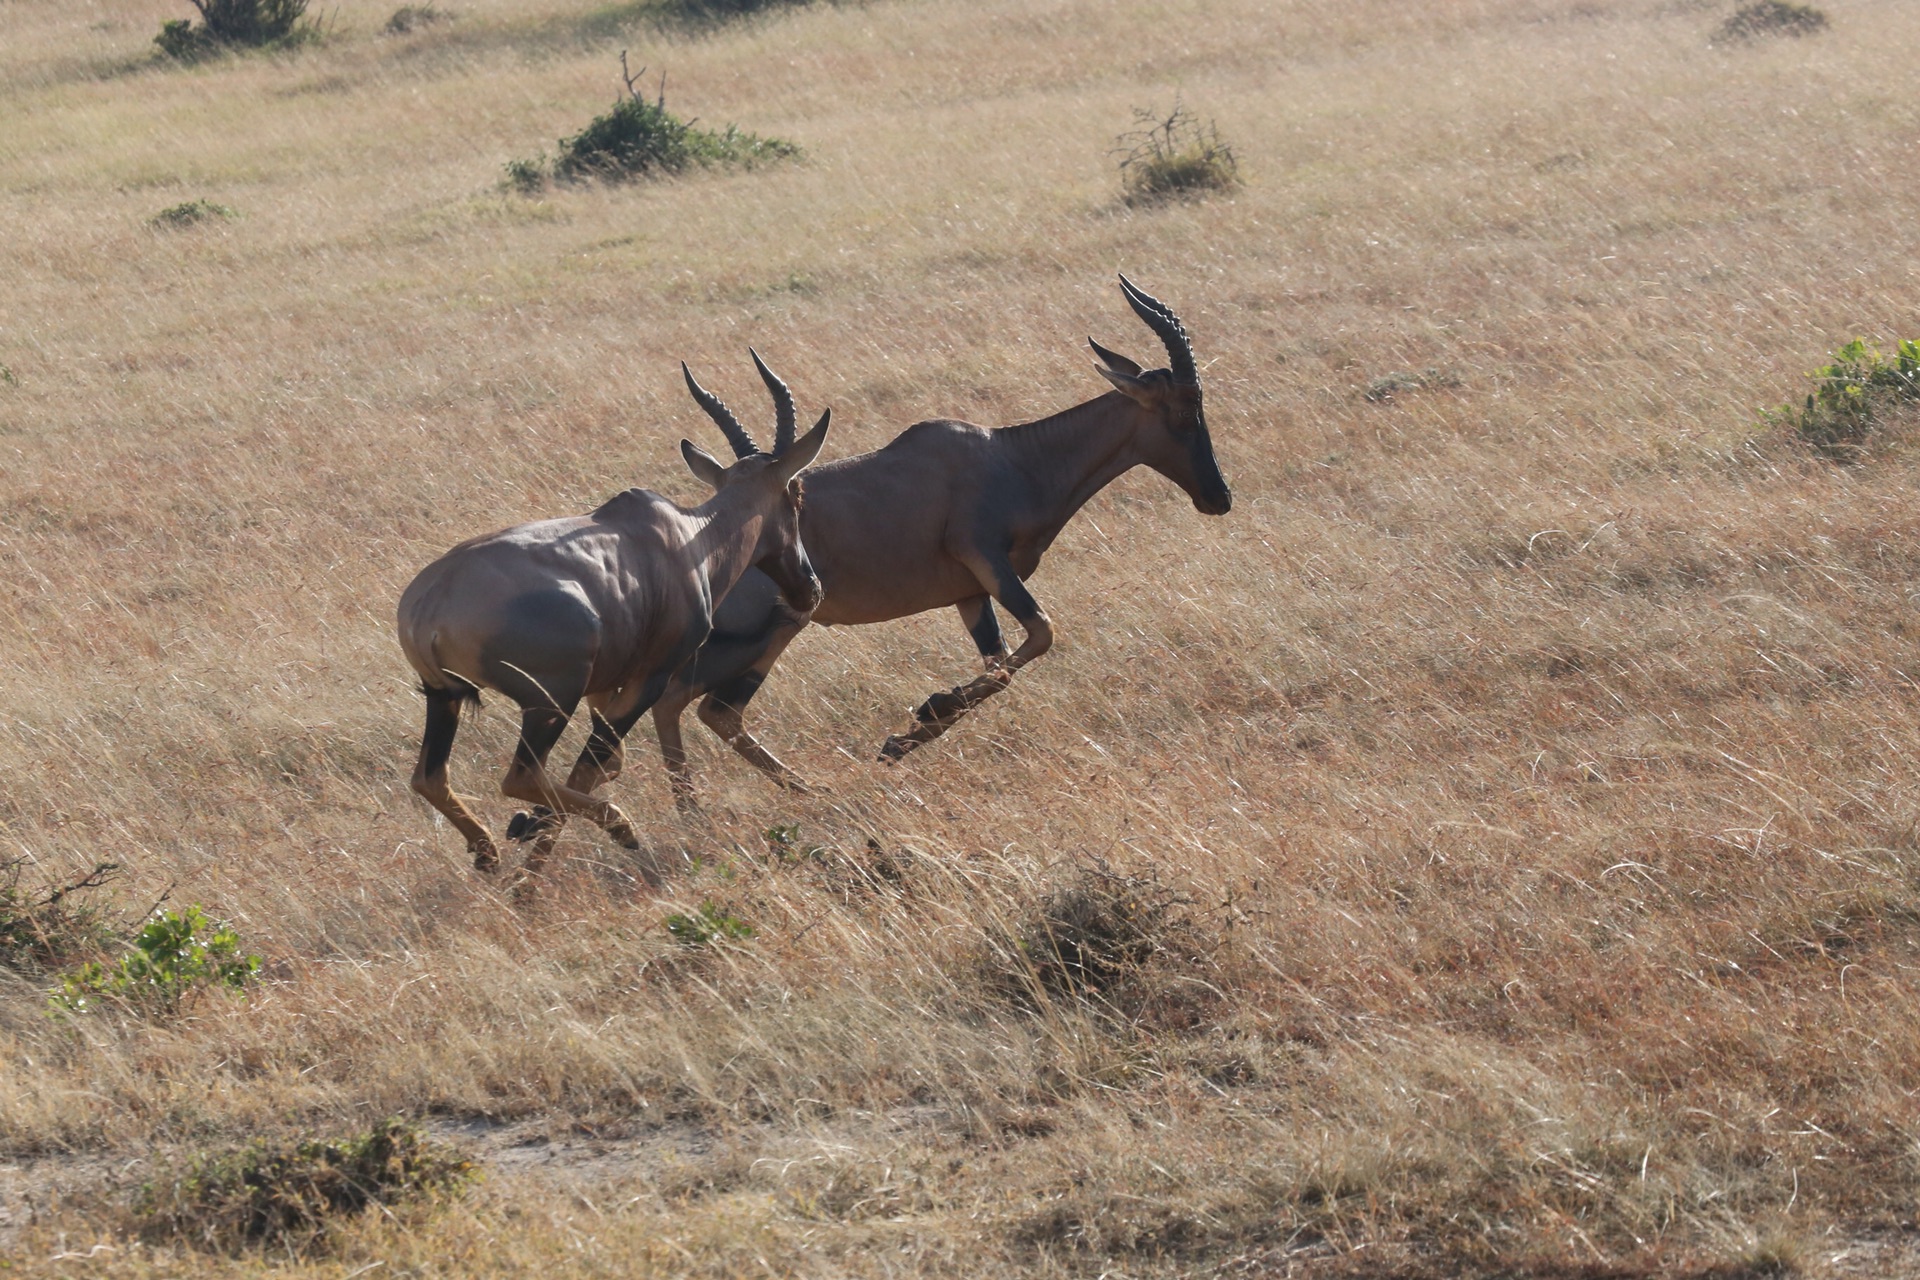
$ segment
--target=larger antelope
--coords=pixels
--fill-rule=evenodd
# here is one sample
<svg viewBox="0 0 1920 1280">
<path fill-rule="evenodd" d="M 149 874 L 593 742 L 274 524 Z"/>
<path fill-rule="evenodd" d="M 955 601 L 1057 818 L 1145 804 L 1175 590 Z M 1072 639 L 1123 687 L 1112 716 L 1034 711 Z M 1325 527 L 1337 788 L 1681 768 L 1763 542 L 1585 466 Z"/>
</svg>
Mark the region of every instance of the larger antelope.
<svg viewBox="0 0 1920 1280">
<path fill-rule="evenodd" d="M 1040 420 L 995 431 L 947 419 L 916 423 L 881 450 L 825 464 L 811 474 L 800 528 L 826 593 L 809 620 L 825 625 L 874 624 L 945 606 L 955 606 L 986 665 L 986 675 L 923 702 L 909 731 L 889 737 L 880 757 L 891 762 L 940 735 L 976 705 L 1007 687 L 1014 672 L 1047 652 L 1053 626 L 1025 583 L 1070 517 L 1104 487 L 1136 466 L 1147 465 L 1183 488 L 1201 514 L 1225 515 L 1232 498 L 1212 449 L 1191 342 L 1175 313 L 1121 276 L 1120 285 L 1133 311 L 1164 343 L 1170 366 L 1150 371 L 1088 339 L 1112 392 Z M 716 613 L 713 635 L 653 707 L 656 729 L 678 802 L 690 806 L 694 793 L 679 724 L 682 711 L 699 698 L 699 718 L 745 758 L 782 785 L 804 790 L 798 778 L 744 729 L 741 713 L 809 615 L 786 604 L 772 578 L 748 572 Z M 997 600 L 1026 632 L 1021 646 L 1009 655 L 992 605 Z"/>
<path fill-rule="evenodd" d="M 589 514 L 525 524 L 463 543 L 426 567 L 403 593 L 398 608 L 398 639 L 426 698 L 426 726 L 412 786 L 464 836 L 478 870 L 493 871 L 500 861 L 494 841 L 448 784 L 447 763 L 463 706 L 485 688 L 499 691 L 522 708 L 521 738 L 500 789 L 534 808 L 515 817 L 508 836 L 531 839 L 524 874 L 537 877 L 568 814 L 585 815 L 626 848 L 638 847 L 632 826 L 619 809 L 591 793 L 620 772 L 621 740 L 710 635 L 716 603 L 749 571 L 803 614 L 818 601 L 822 588 L 801 541 L 799 473 L 815 459 L 827 435 L 830 410 L 797 442 L 792 399 L 756 354 L 754 360 L 775 398 L 778 416 L 772 454 L 760 453 L 743 427 L 681 367 L 691 392 L 726 428 L 739 460 L 727 467 L 685 439 L 680 446 L 690 468 L 716 492 L 698 508 L 685 509 L 650 491 L 629 488 Z M 546 759 L 581 701 L 589 707 L 593 729 L 565 784 L 547 775 Z"/>
</svg>

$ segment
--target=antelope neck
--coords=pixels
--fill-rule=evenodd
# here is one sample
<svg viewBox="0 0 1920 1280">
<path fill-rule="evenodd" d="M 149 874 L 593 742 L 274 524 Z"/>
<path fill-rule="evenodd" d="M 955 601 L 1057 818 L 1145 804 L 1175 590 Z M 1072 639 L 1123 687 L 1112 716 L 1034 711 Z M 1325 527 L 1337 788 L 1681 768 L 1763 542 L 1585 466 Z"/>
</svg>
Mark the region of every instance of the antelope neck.
<svg viewBox="0 0 1920 1280">
<path fill-rule="evenodd" d="M 1110 393 L 1035 422 L 1004 429 L 1019 466 L 1033 482 L 1044 506 L 1062 526 L 1077 510 L 1113 480 L 1142 462 L 1136 446 L 1137 405 L 1119 392 Z"/>
</svg>

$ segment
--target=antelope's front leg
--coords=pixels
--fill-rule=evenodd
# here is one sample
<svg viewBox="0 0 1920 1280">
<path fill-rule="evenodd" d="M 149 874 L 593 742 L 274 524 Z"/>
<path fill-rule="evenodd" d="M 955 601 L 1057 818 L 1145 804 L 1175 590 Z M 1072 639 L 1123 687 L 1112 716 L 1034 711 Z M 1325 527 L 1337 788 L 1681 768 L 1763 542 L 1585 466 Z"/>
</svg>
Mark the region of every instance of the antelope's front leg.
<svg viewBox="0 0 1920 1280">
<path fill-rule="evenodd" d="M 878 758 L 891 765 L 919 746 L 938 738 L 975 707 L 1008 687 L 1015 671 L 1045 653 L 1052 643 L 1052 628 L 1045 614 L 1009 564 L 1003 561 L 975 567 L 976 576 L 992 586 L 992 598 L 999 599 L 1027 633 L 1021 647 L 1009 657 L 989 597 L 985 595 L 960 602 L 959 610 L 988 670 L 968 683 L 932 695 L 915 710 L 915 724 L 906 733 L 889 735 Z"/>
</svg>

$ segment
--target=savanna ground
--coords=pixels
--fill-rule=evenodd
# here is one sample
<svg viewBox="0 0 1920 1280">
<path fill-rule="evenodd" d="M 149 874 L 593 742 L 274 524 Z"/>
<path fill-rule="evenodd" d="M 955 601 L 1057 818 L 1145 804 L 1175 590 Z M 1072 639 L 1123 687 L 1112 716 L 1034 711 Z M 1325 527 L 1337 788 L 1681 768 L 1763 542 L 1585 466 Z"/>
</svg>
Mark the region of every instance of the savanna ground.
<svg viewBox="0 0 1920 1280">
<path fill-rule="evenodd" d="M 398 1275 L 1879 1275 L 1920 1273 L 1920 778 L 1916 423 L 1896 418 L 1844 465 L 1761 422 L 1840 341 L 1920 334 L 1920 28 L 1898 0 L 1834 0 L 1825 34 L 1712 48 L 1715 3 L 879 0 L 695 28 L 559 0 L 465 0 L 404 34 L 383 33 L 391 5 L 341 0 L 317 45 L 178 68 L 149 61 L 162 1 L 0 0 L 0 852 L 49 885 L 111 859 L 122 922 L 165 892 L 230 921 L 267 967 L 244 1001 L 207 993 L 175 1017 L 46 1016 L 48 973 L 0 971 L 0 1244 L 16 1273 Z M 834 456 L 877 446 L 922 416 L 1020 422 L 1099 394 L 1081 337 L 1161 362 L 1112 282 L 1120 269 L 1175 306 L 1194 335 L 1234 510 L 1216 521 L 1145 471 L 1090 503 L 1033 580 L 1060 633 L 1055 650 L 956 731 L 889 771 L 872 754 L 915 702 L 976 668 L 953 614 L 800 637 L 749 718 L 824 793 L 777 793 L 689 719 L 706 814 L 676 818 L 644 723 L 614 794 L 644 828 L 645 860 L 574 824 L 555 885 L 524 907 L 470 870 L 460 842 L 407 788 L 421 712 L 390 623 L 402 584 L 454 540 L 645 485 L 696 500 L 676 440 L 719 444 L 677 381 L 684 357 L 756 425 L 766 421 L 748 342 L 835 419 Z M 340 1134 L 410 1115 L 488 1169 L 464 1198 L 346 1221 L 309 1251 L 209 1255 L 135 1238 L 127 1198 L 156 1168 L 256 1138 Z M 612 104 L 620 49 L 667 75 L 670 107 L 800 143 L 800 162 L 637 185 L 505 193 L 501 173 Z M 1091 996 L 1021 988 L 1018 937 L 1049 897 L 1127 877 L 1152 954 Z M 1242 185 L 1207 199 L 1127 206 L 1109 149 L 1135 109 L 1179 98 L 1236 150 Z M 462 734 L 454 777 L 496 823 L 513 724 L 496 699 Z M 664 921 L 710 903 L 753 936 L 690 947 Z M 237 216 L 155 230 L 160 209 L 204 198 Z M 1369 401 L 1376 379 L 1425 369 L 1427 384 Z"/>
</svg>

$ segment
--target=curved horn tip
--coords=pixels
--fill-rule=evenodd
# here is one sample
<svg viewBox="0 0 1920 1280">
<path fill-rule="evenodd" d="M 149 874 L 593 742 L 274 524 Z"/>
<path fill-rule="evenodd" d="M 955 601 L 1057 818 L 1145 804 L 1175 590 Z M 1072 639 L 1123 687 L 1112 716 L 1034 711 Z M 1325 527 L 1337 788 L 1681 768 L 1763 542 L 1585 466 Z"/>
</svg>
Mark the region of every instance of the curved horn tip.
<svg viewBox="0 0 1920 1280">
<path fill-rule="evenodd" d="M 1165 304 L 1136 285 L 1122 273 L 1119 278 L 1123 288 L 1130 300 L 1134 300 L 1145 304 L 1151 308 L 1171 316 L 1172 312 Z"/>
</svg>

